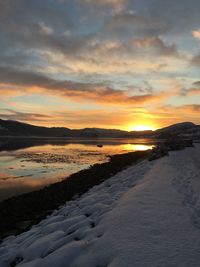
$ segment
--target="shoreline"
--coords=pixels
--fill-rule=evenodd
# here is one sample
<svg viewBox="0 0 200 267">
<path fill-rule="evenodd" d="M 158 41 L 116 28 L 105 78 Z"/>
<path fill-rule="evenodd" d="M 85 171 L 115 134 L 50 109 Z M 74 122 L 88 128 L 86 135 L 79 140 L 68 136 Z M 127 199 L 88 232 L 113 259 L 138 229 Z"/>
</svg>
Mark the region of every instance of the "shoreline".
<svg viewBox="0 0 200 267">
<path fill-rule="evenodd" d="M 92 165 L 89 169 L 85 169 L 71 175 L 60 182 L 54 183 L 39 190 L 13 197 L 0 202 L 0 217 L 4 219 L 0 221 L 0 238 L 4 238 L 10 235 L 17 235 L 29 229 L 34 225 L 38 223 L 48 215 L 58 208 L 74 198 L 80 196 L 94 186 L 99 184 L 108 179 L 125 168 L 149 157 L 151 152 L 149 150 L 145 151 L 140 151 L 130 152 L 123 154 L 118 154 L 110 157 L 108 162 Z"/>
<path fill-rule="evenodd" d="M 199 227 L 198 199 L 199 193 L 199 168 L 200 160 L 199 156 L 200 145 L 184 149 L 169 150 L 169 155 L 153 162 L 145 160 L 129 167 L 90 190 L 78 198 L 75 198 L 58 209 L 45 219 L 28 231 L 16 236 L 10 236 L 1 243 L 1 263 L 6 266 L 14 266 L 18 265 L 29 266 L 59 266 L 67 264 L 71 266 L 126 266 L 133 265 L 140 266 L 145 265 L 159 266 L 165 263 L 175 266 L 183 266 L 183 262 L 188 266 L 198 266 L 200 258 L 199 253 L 199 242 L 200 238 Z"/>
<path fill-rule="evenodd" d="M 0 136 L 0 152 L 3 151 L 10 151 L 18 149 L 28 148 L 30 147 L 39 145 L 56 144 L 60 145 L 61 144 L 91 144 L 98 145 L 100 142 L 102 145 L 111 144 L 115 145 L 124 144 L 127 142 L 131 144 L 146 144 L 146 143 L 150 144 L 155 145 L 159 142 L 163 142 L 160 140 L 149 138 L 72 138 L 74 137 L 69 138 L 65 138 L 61 137 L 57 138 L 53 137 L 32 137 L 34 136 L 28 137 L 13 137 L 9 136 L 5 137 L 4 138 Z"/>
</svg>

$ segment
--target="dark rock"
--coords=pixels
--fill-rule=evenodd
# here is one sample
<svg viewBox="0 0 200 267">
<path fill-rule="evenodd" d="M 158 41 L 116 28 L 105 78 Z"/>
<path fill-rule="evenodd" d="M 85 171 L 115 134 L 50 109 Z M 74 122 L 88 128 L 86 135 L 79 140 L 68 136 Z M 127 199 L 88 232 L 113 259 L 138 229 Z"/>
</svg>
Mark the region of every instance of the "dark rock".
<svg viewBox="0 0 200 267">
<path fill-rule="evenodd" d="M 169 150 L 170 151 L 181 150 L 185 148 L 186 147 L 193 147 L 193 140 L 191 139 L 182 139 L 182 138 L 177 136 L 173 136 L 173 137 L 168 138 L 165 142 L 158 145 L 153 149 L 149 158 L 149 161 L 155 160 L 164 156 L 168 155 Z"/>
<path fill-rule="evenodd" d="M 189 139 L 184 139 L 180 137 L 176 137 L 175 139 L 173 138 L 171 138 L 165 141 L 164 145 L 169 149 L 167 150 L 180 150 L 185 148 L 186 147 L 192 147 L 193 145 L 193 140 Z"/>
<path fill-rule="evenodd" d="M 18 256 L 10 263 L 10 267 L 14 267 L 24 260 L 23 257 L 19 256 Z"/>
<path fill-rule="evenodd" d="M 149 161 L 155 160 L 164 156 L 168 155 L 168 151 L 166 147 L 163 145 L 159 145 L 153 149 L 151 154 L 149 158 Z"/>
<path fill-rule="evenodd" d="M 193 147 L 194 145 L 193 144 L 193 140 L 191 139 L 186 139 L 185 142 L 185 146 L 188 147 Z"/>
</svg>

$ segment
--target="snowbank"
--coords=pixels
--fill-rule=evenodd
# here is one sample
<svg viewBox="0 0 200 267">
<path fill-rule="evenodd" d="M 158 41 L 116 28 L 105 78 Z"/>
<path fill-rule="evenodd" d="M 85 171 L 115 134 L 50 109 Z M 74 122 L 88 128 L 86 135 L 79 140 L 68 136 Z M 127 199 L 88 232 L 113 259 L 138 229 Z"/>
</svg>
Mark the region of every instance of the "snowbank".
<svg viewBox="0 0 200 267">
<path fill-rule="evenodd" d="M 25 267 L 103 267 L 107 266 L 112 267 L 170 266 L 191 267 L 199 266 L 200 258 L 200 151 L 200 145 L 196 145 L 195 148 L 188 148 L 182 151 L 170 152 L 170 156 L 162 158 L 152 162 L 144 161 L 121 172 L 99 185 L 94 187 L 80 198 L 69 202 L 67 204 L 27 232 L 15 237 L 11 236 L 3 241 L 0 247 L 0 267 L 16 266 Z"/>
</svg>

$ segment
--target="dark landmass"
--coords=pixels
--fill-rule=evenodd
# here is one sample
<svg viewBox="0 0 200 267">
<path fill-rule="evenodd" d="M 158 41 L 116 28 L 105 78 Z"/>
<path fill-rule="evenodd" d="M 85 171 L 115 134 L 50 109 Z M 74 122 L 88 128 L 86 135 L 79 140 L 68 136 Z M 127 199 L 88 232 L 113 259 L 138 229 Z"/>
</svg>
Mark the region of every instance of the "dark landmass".
<svg viewBox="0 0 200 267">
<path fill-rule="evenodd" d="M 148 131 L 136 132 L 138 131 L 130 132 L 121 130 L 113 129 L 88 128 L 82 129 L 72 129 L 61 127 L 52 127 L 50 128 L 46 127 L 36 126 L 19 122 L 17 121 L 5 120 L 1 120 L 0 118 L 0 136 L 20 136 L 43 137 L 78 137 L 78 138 L 82 137 L 86 137 L 95 138 L 102 137 L 107 138 L 105 137 L 116 138 L 126 138 L 134 137 L 145 136 L 151 133 L 153 131 Z"/>
<path fill-rule="evenodd" d="M 190 122 L 182 122 L 184 123 L 179 123 L 166 127 L 156 130 L 153 134 L 155 138 L 160 139 L 176 139 L 177 137 L 188 138 L 194 138 L 199 139 L 200 137 L 200 126 Z"/>
<path fill-rule="evenodd" d="M 13 234 L 15 235 L 29 229 L 32 225 L 36 224 L 43 219 L 49 214 L 67 201 L 79 196 L 87 191 L 92 187 L 101 183 L 125 168 L 145 158 L 149 157 L 151 151 L 139 151 L 137 152 L 132 152 L 124 154 L 111 156 L 109 162 L 94 165 L 87 169 L 74 174 L 62 181 L 48 186 L 40 190 L 10 198 L 0 203 L 0 237 L 3 238 Z"/>
<path fill-rule="evenodd" d="M 81 129 L 72 129 L 61 127 L 51 127 L 51 128 L 32 125 L 16 121 L 8 120 L 0 120 L 0 137 L 9 137 L 7 136 L 14 137 L 52 137 L 73 138 L 71 137 L 80 138 L 147 138 L 164 139 L 168 138 L 172 135 L 180 136 L 178 135 L 188 136 L 200 139 L 200 126 L 195 124 L 191 122 L 185 122 L 179 123 L 160 129 L 153 131 L 126 131 L 114 129 L 89 128 Z"/>
</svg>

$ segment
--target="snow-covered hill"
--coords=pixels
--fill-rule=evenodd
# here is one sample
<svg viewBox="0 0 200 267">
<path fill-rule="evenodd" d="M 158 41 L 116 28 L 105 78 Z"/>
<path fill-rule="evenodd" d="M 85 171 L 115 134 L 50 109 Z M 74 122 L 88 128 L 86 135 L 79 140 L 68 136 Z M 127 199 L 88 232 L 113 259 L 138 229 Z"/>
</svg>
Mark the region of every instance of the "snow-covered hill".
<svg viewBox="0 0 200 267">
<path fill-rule="evenodd" d="M 186 138 L 199 139 L 200 139 L 200 126 L 198 125 L 196 125 L 190 122 L 182 122 L 184 123 L 179 123 L 165 127 L 161 129 L 156 130 L 152 135 L 156 138 L 164 138 L 164 139 L 168 138 L 172 136 L 181 136 Z"/>
<path fill-rule="evenodd" d="M 0 267 L 16 266 L 25 267 L 107 267 L 165 267 L 169 266 L 184 267 L 198 267 L 200 260 L 200 167 L 200 145 L 195 145 L 195 148 L 188 148 L 182 151 L 170 152 L 169 156 L 150 162 L 146 160 L 119 173 L 100 185 L 94 187 L 81 197 L 69 202 L 39 224 L 27 232 L 16 237 L 11 236 L 4 240 L 0 246 Z"/>
</svg>

